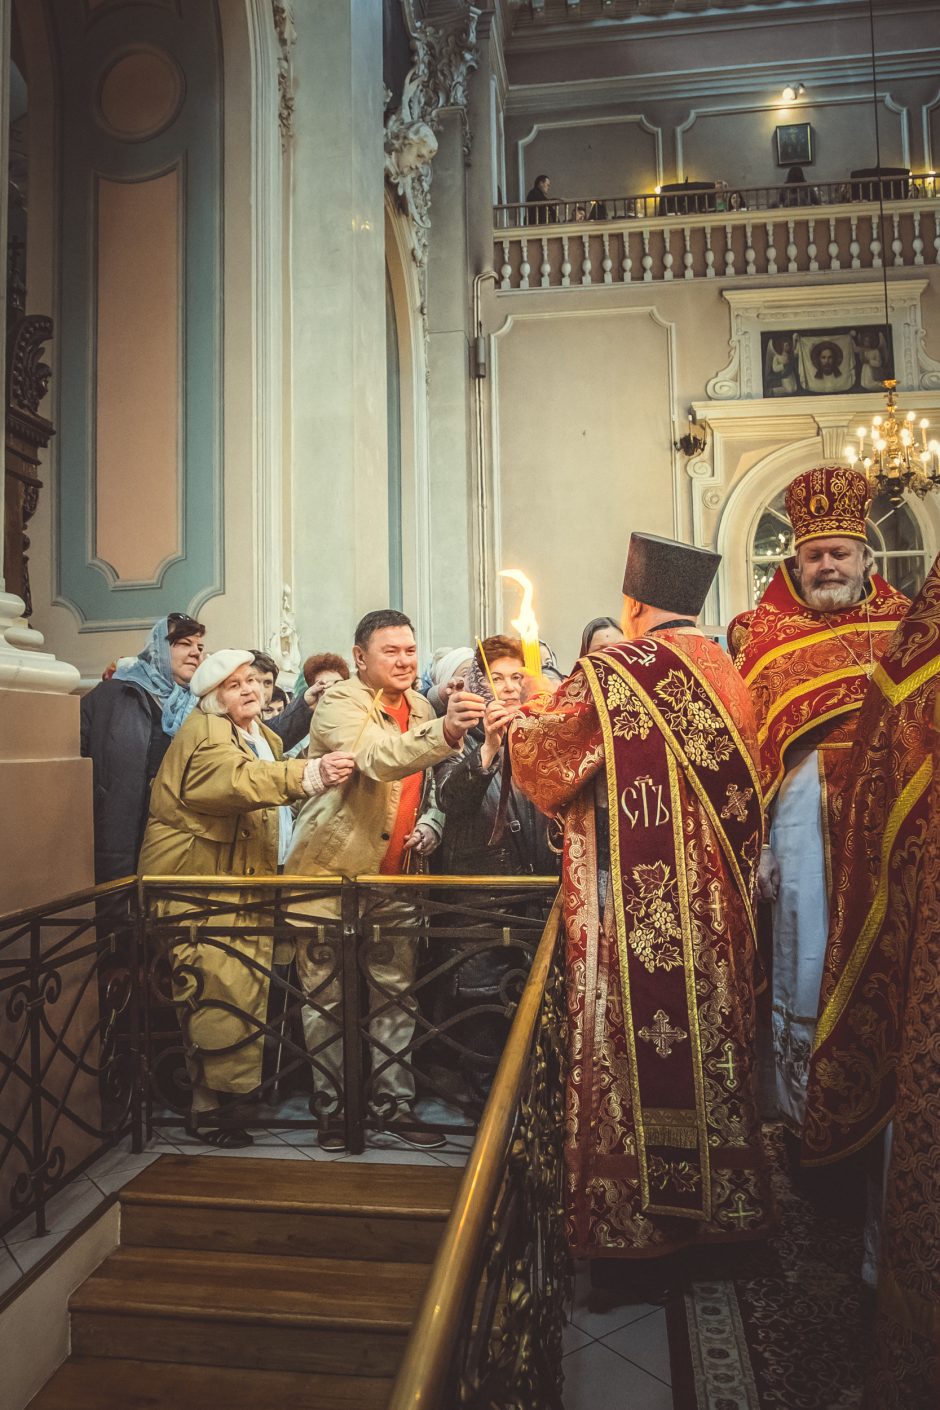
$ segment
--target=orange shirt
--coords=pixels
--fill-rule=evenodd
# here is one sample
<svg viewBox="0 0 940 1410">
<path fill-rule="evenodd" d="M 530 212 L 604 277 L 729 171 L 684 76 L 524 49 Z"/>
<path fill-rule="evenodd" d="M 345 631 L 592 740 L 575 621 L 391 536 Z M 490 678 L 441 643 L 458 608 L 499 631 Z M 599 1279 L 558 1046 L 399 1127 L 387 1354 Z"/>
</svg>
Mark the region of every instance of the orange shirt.
<svg viewBox="0 0 940 1410">
<path fill-rule="evenodd" d="M 396 816 L 387 850 L 379 868 L 380 874 L 391 875 L 401 874 L 405 857 L 404 842 L 415 826 L 422 793 L 424 776 L 422 770 L 401 779 L 401 792 Z M 403 694 L 397 706 L 393 706 L 383 699 L 382 707 L 395 721 L 403 734 L 408 730 L 410 719 L 410 709 L 407 699 Z"/>
</svg>

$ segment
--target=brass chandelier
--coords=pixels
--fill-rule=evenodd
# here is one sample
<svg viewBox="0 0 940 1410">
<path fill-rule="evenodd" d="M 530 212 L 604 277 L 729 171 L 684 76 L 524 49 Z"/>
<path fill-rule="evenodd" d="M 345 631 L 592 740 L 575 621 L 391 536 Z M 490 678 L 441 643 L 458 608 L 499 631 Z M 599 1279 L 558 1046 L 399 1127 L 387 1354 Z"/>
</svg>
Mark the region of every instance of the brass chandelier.
<svg viewBox="0 0 940 1410">
<path fill-rule="evenodd" d="M 900 503 L 908 492 L 922 498 L 940 487 L 940 443 L 926 439 L 930 424 L 923 418 L 915 430 L 916 414 L 912 411 L 903 414 L 897 403 L 897 379 L 889 378 L 882 382 L 886 396 L 885 414 L 874 416 L 869 430 L 859 426 L 857 444 L 851 442 L 846 445 L 845 456 L 854 467 L 866 474 L 873 493 L 885 494 L 893 505 Z M 869 0 L 873 99 L 879 215 L 885 332 L 890 329 L 885 233 L 884 184 L 881 178 L 881 156 L 878 111 L 878 95 L 873 0 Z M 920 432 L 919 445 L 916 430 Z"/>
<path fill-rule="evenodd" d="M 940 487 L 940 444 L 936 440 L 928 441 L 929 422 L 924 418 L 915 427 L 916 415 L 912 410 L 903 415 L 897 405 L 895 379 L 886 379 L 883 383 L 886 394 L 886 410 L 884 415 L 875 415 L 869 429 L 860 426 L 856 433 L 859 441 L 847 445 L 844 453 L 851 464 L 865 473 L 874 493 L 886 494 L 892 504 L 899 504 L 907 492 L 922 498 Z"/>
</svg>

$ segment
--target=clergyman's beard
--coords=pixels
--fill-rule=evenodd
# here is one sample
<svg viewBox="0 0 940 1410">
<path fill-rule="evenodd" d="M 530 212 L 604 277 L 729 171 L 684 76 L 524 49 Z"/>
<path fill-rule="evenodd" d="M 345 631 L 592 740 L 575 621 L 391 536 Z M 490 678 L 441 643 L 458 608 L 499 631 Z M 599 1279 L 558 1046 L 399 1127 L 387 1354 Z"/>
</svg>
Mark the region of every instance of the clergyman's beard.
<svg viewBox="0 0 940 1410">
<path fill-rule="evenodd" d="M 829 584 L 811 589 L 802 586 L 801 591 L 805 602 L 813 610 L 830 613 L 845 610 L 859 602 L 863 596 L 864 578 L 855 577 L 846 582 Z"/>
</svg>

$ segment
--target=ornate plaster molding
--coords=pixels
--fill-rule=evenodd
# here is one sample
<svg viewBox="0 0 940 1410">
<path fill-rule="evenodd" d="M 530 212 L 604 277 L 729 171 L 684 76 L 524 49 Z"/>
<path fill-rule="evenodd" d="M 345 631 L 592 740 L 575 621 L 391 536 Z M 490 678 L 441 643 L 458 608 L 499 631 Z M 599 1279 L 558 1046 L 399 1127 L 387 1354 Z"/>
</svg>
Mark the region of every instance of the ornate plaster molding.
<svg viewBox="0 0 940 1410">
<path fill-rule="evenodd" d="M 467 115 L 469 73 L 478 67 L 477 28 L 481 10 L 467 0 L 461 0 L 449 23 L 431 23 L 416 17 L 413 0 L 402 0 L 404 18 L 410 35 L 414 62 L 404 81 L 401 102 L 397 109 L 387 110 L 391 96 L 386 89 L 385 172 L 412 224 L 414 259 L 422 271 L 426 265 L 430 227 L 430 192 L 433 159 L 437 151 L 441 114 L 446 108 L 459 111 L 464 131 L 464 156 L 470 156 L 470 133 Z"/>
<path fill-rule="evenodd" d="M 292 9 L 284 0 L 272 0 L 272 14 L 279 47 L 277 66 L 278 92 L 278 116 L 282 145 L 285 149 L 293 134 L 294 110 L 295 102 L 293 90 L 292 50 L 297 38 Z"/>
<path fill-rule="evenodd" d="M 758 400 L 763 397 L 760 348 L 761 329 L 788 327 L 822 328 L 884 321 L 884 297 L 881 282 L 871 281 L 835 286 L 816 284 L 811 286 L 722 291 L 731 313 L 730 357 L 728 363 L 706 385 L 707 396 L 714 401 Z M 929 282 L 924 279 L 891 280 L 889 276 L 888 297 L 891 327 L 893 331 L 895 369 L 900 387 L 906 391 L 932 391 L 940 388 L 940 365 L 926 352 L 921 300 Z"/>
</svg>

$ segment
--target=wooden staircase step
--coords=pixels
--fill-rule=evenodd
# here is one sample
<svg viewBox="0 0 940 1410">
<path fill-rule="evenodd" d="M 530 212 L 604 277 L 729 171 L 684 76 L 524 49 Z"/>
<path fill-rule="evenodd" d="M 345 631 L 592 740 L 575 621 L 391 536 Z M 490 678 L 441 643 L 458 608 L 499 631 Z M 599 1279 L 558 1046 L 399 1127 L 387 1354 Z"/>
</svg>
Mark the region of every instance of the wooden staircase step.
<svg viewBox="0 0 940 1410">
<path fill-rule="evenodd" d="M 179 1249 L 120 1248 L 76 1290 L 70 1301 L 73 1351 L 80 1355 L 273 1370 L 388 1376 L 395 1373 L 430 1270 L 422 1264 L 295 1256 L 288 1258 Z"/>
<path fill-rule="evenodd" d="M 377 1377 L 341 1376 L 196 1365 L 169 1365 L 159 1362 L 75 1357 L 66 1362 L 31 1403 L 28 1410 L 276 1410 L 384 1410 L 390 1395 L 392 1380 Z"/>
<path fill-rule="evenodd" d="M 463 1172 L 448 1167 L 390 1166 L 328 1162 L 165 1156 L 154 1163 L 121 1190 L 122 1242 L 125 1246 L 213 1250 L 223 1252 L 427 1263 L 433 1258 Z"/>
</svg>

